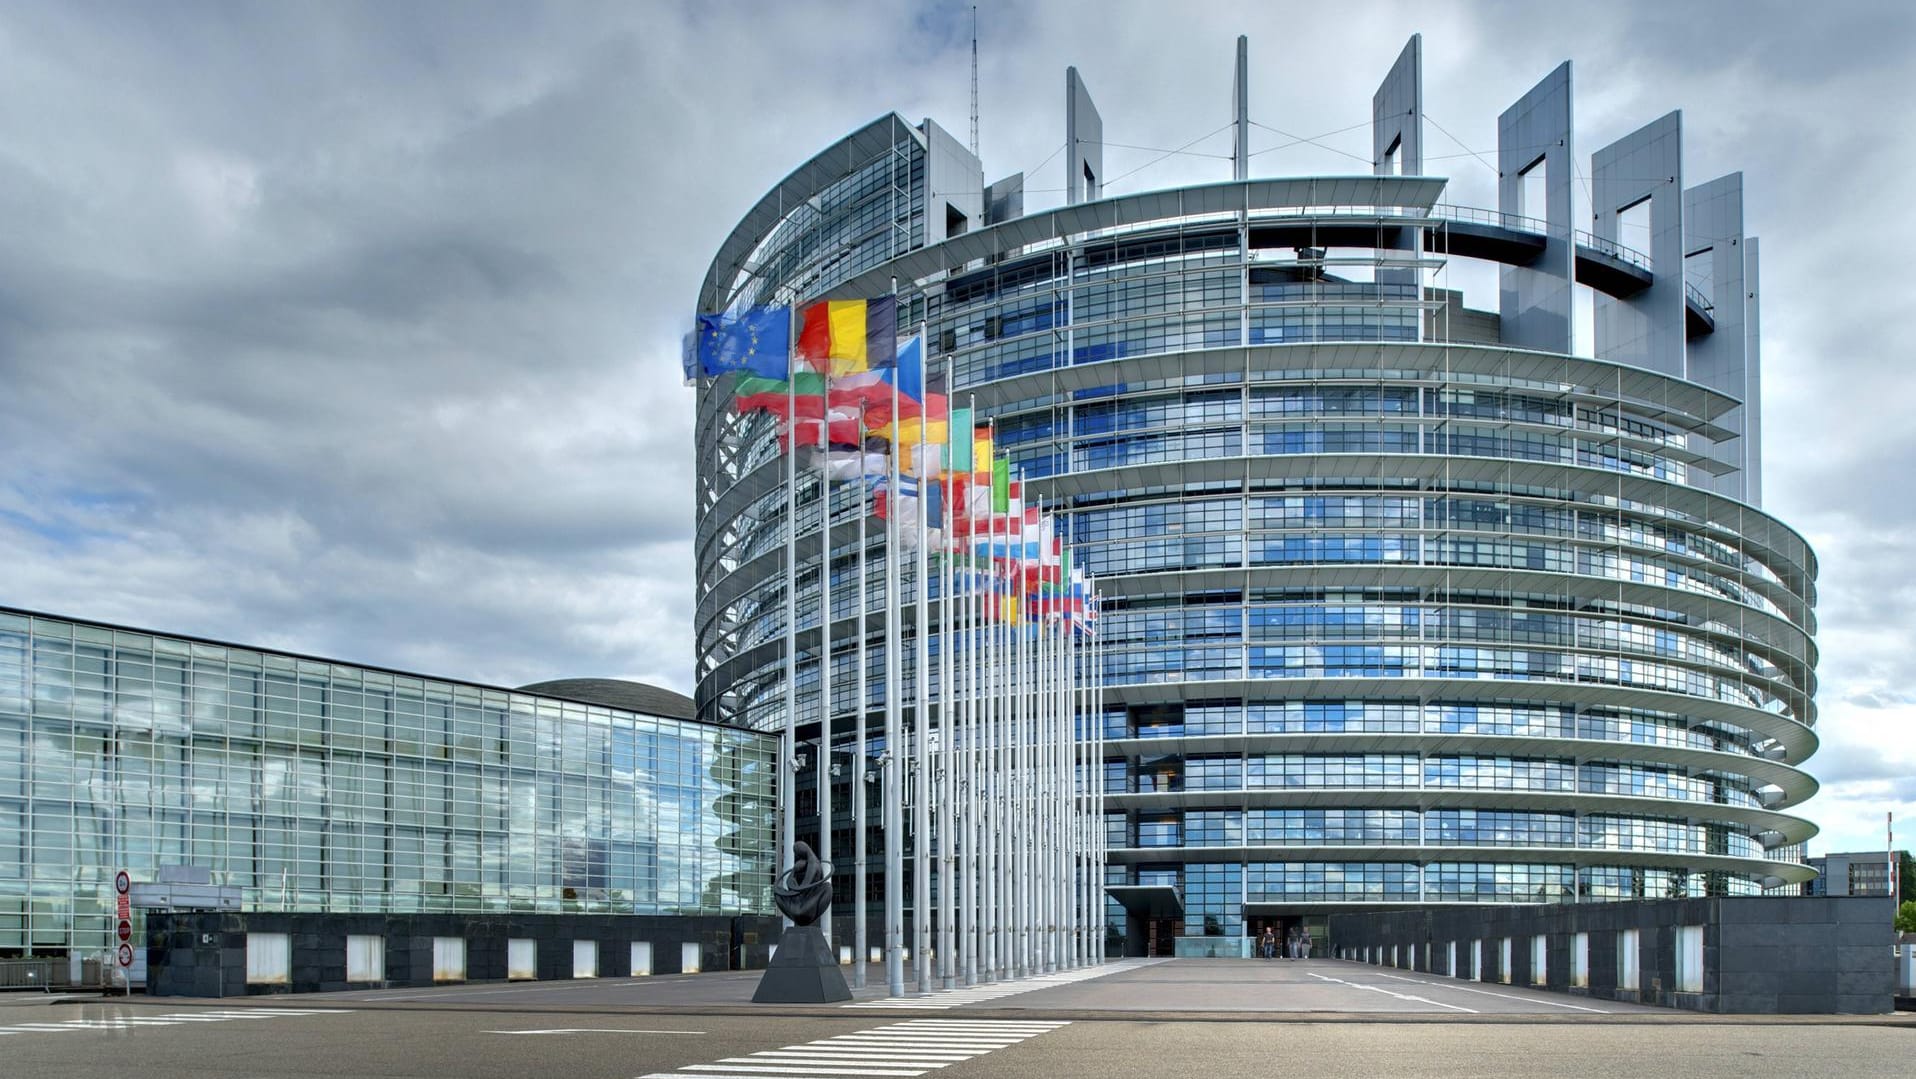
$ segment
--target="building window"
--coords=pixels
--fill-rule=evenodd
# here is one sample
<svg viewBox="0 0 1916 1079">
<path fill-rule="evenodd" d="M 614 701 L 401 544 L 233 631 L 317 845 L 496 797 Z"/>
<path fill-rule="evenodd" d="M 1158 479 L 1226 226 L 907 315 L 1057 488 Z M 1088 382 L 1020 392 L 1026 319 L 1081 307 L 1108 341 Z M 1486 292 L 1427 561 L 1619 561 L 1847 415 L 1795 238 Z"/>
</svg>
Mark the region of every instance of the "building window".
<svg viewBox="0 0 1916 1079">
<path fill-rule="evenodd" d="M 346 954 L 347 982 L 380 982 L 385 980 L 384 959 L 384 938 L 376 935 L 349 935 L 347 939 Z"/>
<path fill-rule="evenodd" d="M 1530 981 L 1532 985 L 1541 986 L 1547 984 L 1547 935 L 1539 934 L 1532 937 L 1531 946 Z"/>
<path fill-rule="evenodd" d="M 1589 933 L 1576 933 L 1572 940 L 1570 960 L 1570 986 L 1574 988 L 1587 988 L 1589 984 Z"/>
<path fill-rule="evenodd" d="M 290 938 L 286 933 L 249 933 L 246 938 L 247 984 L 286 985 L 290 979 Z"/>
<path fill-rule="evenodd" d="M 536 980 L 538 976 L 537 963 L 537 942 L 531 939 L 521 938 L 508 939 L 507 960 L 507 976 L 509 980 Z"/>
<path fill-rule="evenodd" d="M 1635 993 L 1640 991 L 1639 941 L 1639 931 L 1634 929 L 1620 931 L 1617 940 L 1617 990 Z"/>
<path fill-rule="evenodd" d="M 1676 991 L 1684 993 L 1703 993 L 1704 938 L 1702 926 L 1683 926 L 1677 928 L 1675 961 Z"/>
<path fill-rule="evenodd" d="M 466 977 L 466 940 L 461 937 L 434 937 L 433 942 L 433 977 L 435 982 L 453 982 L 464 981 Z"/>
</svg>

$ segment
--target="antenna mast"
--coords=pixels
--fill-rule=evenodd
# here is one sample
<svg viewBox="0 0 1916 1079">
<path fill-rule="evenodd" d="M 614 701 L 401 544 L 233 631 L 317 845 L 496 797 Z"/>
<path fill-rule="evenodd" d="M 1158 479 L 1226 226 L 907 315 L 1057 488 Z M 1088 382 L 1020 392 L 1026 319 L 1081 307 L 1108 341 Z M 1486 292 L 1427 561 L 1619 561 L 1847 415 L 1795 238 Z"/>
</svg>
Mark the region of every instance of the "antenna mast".
<svg viewBox="0 0 1916 1079">
<path fill-rule="evenodd" d="M 979 142 L 979 101 L 978 78 L 977 25 L 977 8 L 974 4 L 971 10 L 972 24 L 971 53 L 971 88 L 970 133 L 970 150 L 974 158 L 978 157 L 980 151 Z"/>
</svg>

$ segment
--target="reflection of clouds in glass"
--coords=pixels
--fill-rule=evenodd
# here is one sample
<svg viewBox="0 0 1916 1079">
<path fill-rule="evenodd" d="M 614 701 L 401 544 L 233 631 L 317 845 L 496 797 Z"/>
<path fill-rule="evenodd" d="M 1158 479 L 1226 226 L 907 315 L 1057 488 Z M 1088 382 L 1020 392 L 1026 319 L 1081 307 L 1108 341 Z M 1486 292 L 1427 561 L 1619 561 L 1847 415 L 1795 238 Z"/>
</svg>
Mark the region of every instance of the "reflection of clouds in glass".
<svg viewBox="0 0 1916 1079">
<path fill-rule="evenodd" d="M 106 947 L 104 931 L 72 918 L 116 866 L 145 880 L 162 864 L 199 864 L 258 907 L 342 911 L 566 911 L 632 913 L 770 912 L 769 898 L 725 879 L 740 859 L 718 846 L 728 829 L 718 808 L 739 782 L 722 753 L 735 751 L 769 762 L 772 738 L 474 687 L 409 679 L 387 673 L 42 621 L 0 612 L 0 783 L 21 786 L 36 811 L 0 813 L 0 881 L 29 880 L 51 893 L 16 925 L 0 922 L 0 949 L 30 933 L 84 950 Z M 769 769 L 749 771 L 753 799 L 770 802 Z M 77 628 L 105 638 L 81 655 L 69 636 Z"/>
</svg>

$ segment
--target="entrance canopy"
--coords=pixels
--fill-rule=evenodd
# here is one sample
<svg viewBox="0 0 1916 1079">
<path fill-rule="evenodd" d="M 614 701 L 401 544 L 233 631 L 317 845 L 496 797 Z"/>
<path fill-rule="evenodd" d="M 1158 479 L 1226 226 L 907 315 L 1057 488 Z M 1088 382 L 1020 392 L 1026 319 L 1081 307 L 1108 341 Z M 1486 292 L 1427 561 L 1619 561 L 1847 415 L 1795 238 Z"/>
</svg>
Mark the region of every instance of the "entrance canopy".
<svg viewBox="0 0 1916 1079">
<path fill-rule="evenodd" d="M 1106 885 L 1107 895 L 1119 901 L 1130 915 L 1148 918 L 1175 918 L 1184 916 L 1184 906 L 1176 888 L 1171 885 Z"/>
</svg>

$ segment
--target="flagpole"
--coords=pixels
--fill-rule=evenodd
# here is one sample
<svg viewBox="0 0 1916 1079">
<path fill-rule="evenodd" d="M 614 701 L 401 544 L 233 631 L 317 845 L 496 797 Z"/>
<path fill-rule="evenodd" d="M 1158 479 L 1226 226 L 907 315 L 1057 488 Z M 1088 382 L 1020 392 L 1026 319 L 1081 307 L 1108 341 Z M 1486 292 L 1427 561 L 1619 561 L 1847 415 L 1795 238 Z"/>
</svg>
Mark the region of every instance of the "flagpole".
<svg viewBox="0 0 1916 1079">
<path fill-rule="evenodd" d="M 900 743 L 901 725 L 900 705 L 902 670 L 899 654 L 903 639 L 899 626 L 902 613 L 899 564 L 899 448 L 897 444 L 899 396 L 896 371 L 891 381 L 892 437 L 889 452 L 886 525 L 886 673 L 885 738 L 887 763 L 884 795 L 885 843 L 886 964 L 888 993 L 895 998 L 904 994 L 902 903 L 903 839 L 902 805 L 904 760 Z"/>
<path fill-rule="evenodd" d="M 818 753 L 815 764 L 819 825 L 819 843 L 816 856 L 828 867 L 833 861 L 831 760 L 832 748 L 832 676 L 833 656 L 832 549 L 831 530 L 832 506 L 830 475 L 830 369 L 828 364 L 821 383 L 822 390 L 819 444 L 820 542 L 820 720 Z M 827 945 L 833 944 L 832 918 L 828 915 L 818 920 Z M 831 951 L 836 962 L 836 950 Z"/>
<path fill-rule="evenodd" d="M 857 515 L 857 685 L 853 711 L 856 719 L 854 772 L 851 788 L 854 822 L 854 987 L 863 989 L 867 983 L 868 948 L 867 899 L 868 813 L 869 791 L 867 745 L 868 658 L 867 589 L 867 502 L 869 491 L 865 469 L 865 427 L 861 408 L 858 422 L 857 477 L 859 500 Z"/>
<path fill-rule="evenodd" d="M 1044 909 L 1040 923 L 1044 928 L 1044 974 L 1054 974 L 1058 968 L 1058 809 L 1058 757 L 1052 753 L 1052 743 L 1058 736 L 1054 714 L 1058 692 L 1058 662 L 1052 651 L 1052 599 L 1044 590 L 1044 499 L 1038 499 L 1038 665 L 1040 669 L 1038 705 L 1038 768 L 1044 792 L 1044 807 L 1040 821 L 1043 829 L 1044 870 L 1038 874 L 1038 884 L 1042 885 L 1040 900 Z"/>
<path fill-rule="evenodd" d="M 930 712 L 929 615 L 930 591 L 928 553 L 928 496 L 924 482 L 928 414 L 923 337 L 926 325 L 920 322 L 920 415 L 918 427 L 917 469 L 919 473 L 915 578 L 915 685 L 916 693 L 914 754 L 915 788 L 913 831 L 913 943 L 919 992 L 928 993 L 932 989 L 931 925 L 931 874 L 932 861 L 929 795 L 931 788 L 929 737 L 931 731 Z"/>
<path fill-rule="evenodd" d="M 1004 650 L 998 646 L 998 628 L 1005 624 L 998 601 L 998 565 L 991 493 L 985 499 L 985 561 L 977 579 L 979 594 L 979 629 L 985 645 L 985 665 L 978 668 L 981 679 L 981 705 L 986 708 L 979 743 L 979 796 L 983 801 L 981 852 L 985 860 L 979 867 L 979 927 L 983 933 L 983 963 L 986 981 L 1000 981 L 1004 975 L 1002 952 L 1004 921 L 999 905 L 1005 890 L 997 876 L 1002 818 L 997 800 L 1004 785 L 1004 762 L 1001 758 L 1003 709 L 999 694 L 1004 679 L 997 668 L 1004 662 Z M 997 468 L 988 453 L 984 471 L 991 473 Z M 987 451 L 997 446 L 993 441 L 986 441 Z"/>
<path fill-rule="evenodd" d="M 1012 693 L 1010 714 L 1013 800 L 1010 813 L 1015 870 L 1011 883 L 1013 943 L 1011 968 L 1014 978 L 1029 976 L 1028 952 L 1029 926 L 1026 906 L 1029 895 L 1028 855 L 1030 843 L 1025 743 L 1027 739 L 1025 705 L 1026 684 L 1024 619 L 1026 614 L 1022 600 L 1022 496 L 1016 504 L 1008 502 L 1007 537 L 1012 605 L 1010 656 L 1012 660 Z"/>
<path fill-rule="evenodd" d="M 975 557 L 970 496 L 976 469 L 971 408 L 967 407 L 965 430 L 952 435 L 966 439 L 964 458 L 968 470 L 962 481 L 963 535 L 958 546 L 964 559 L 961 572 L 964 602 L 958 607 L 965 661 L 960 668 L 965 686 L 961 706 L 963 739 L 962 776 L 962 860 L 960 905 L 963 912 L 961 944 L 964 983 L 967 987 L 977 985 L 978 921 L 977 892 L 977 737 L 977 660 L 974 611 Z"/>
<path fill-rule="evenodd" d="M 954 627 L 952 596 L 953 576 L 950 549 L 950 499 L 947 495 L 951 434 L 949 395 L 949 365 L 946 374 L 946 440 L 935 481 L 939 491 L 938 545 L 940 550 L 939 629 L 940 674 L 938 711 L 940 736 L 939 802 L 936 808 L 939 815 L 939 936 L 938 953 L 942 988 L 955 989 L 957 970 L 954 927 L 955 901 L 954 879 L 957 805 L 954 794 L 957 783 L 954 717 L 953 669 Z"/>
<path fill-rule="evenodd" d="M 1098 782 L 1094 787 L 1098 832 L 1092 869 L 1097 915 L 1094 936 L 1097 962 L 1106 962 L 1109 932 L 1105 899 L 1106 864 L 1108 857 L 1108 843 L 1104 835 L 1105 809 L 1105 793 L 1103 779 L 1105 748 L 1105 707 L 1104 686 L 1106 674 L 1105 652 L 1108 645 L 1099 624 L 1102 617 L 1101 602 L 1095 587 L 1095 579 L 1088 574 L 1088 590 L 1094 613 L 1089 623 L 1092 635 L 1091 705 L 1093 714 L 1095 765 Z"/>
<path fill-rule="evenodd" d="M 797 364 L 794 352 L 788 351 L 786 380 L 787 386 L 787 406 L 784 421 L 787 426 L 786 464 L 785 623 L 785 711 L 782 731 L 779 782 L 783 795 L 781 809 L 781 837 L 778 854 L 779 876 L 790 870 L 796 838 L 795 823 L 797 675 L 796 654 L 796 594 L 798 583 L 796 559 L 797 514 L 796 509 L 796 388 Z M 788 338 L 796 338 L 791 334 L 788 314 Z M 783 918 L 785 926 L 793 924 L 789 918 Z"/>
</svg>

